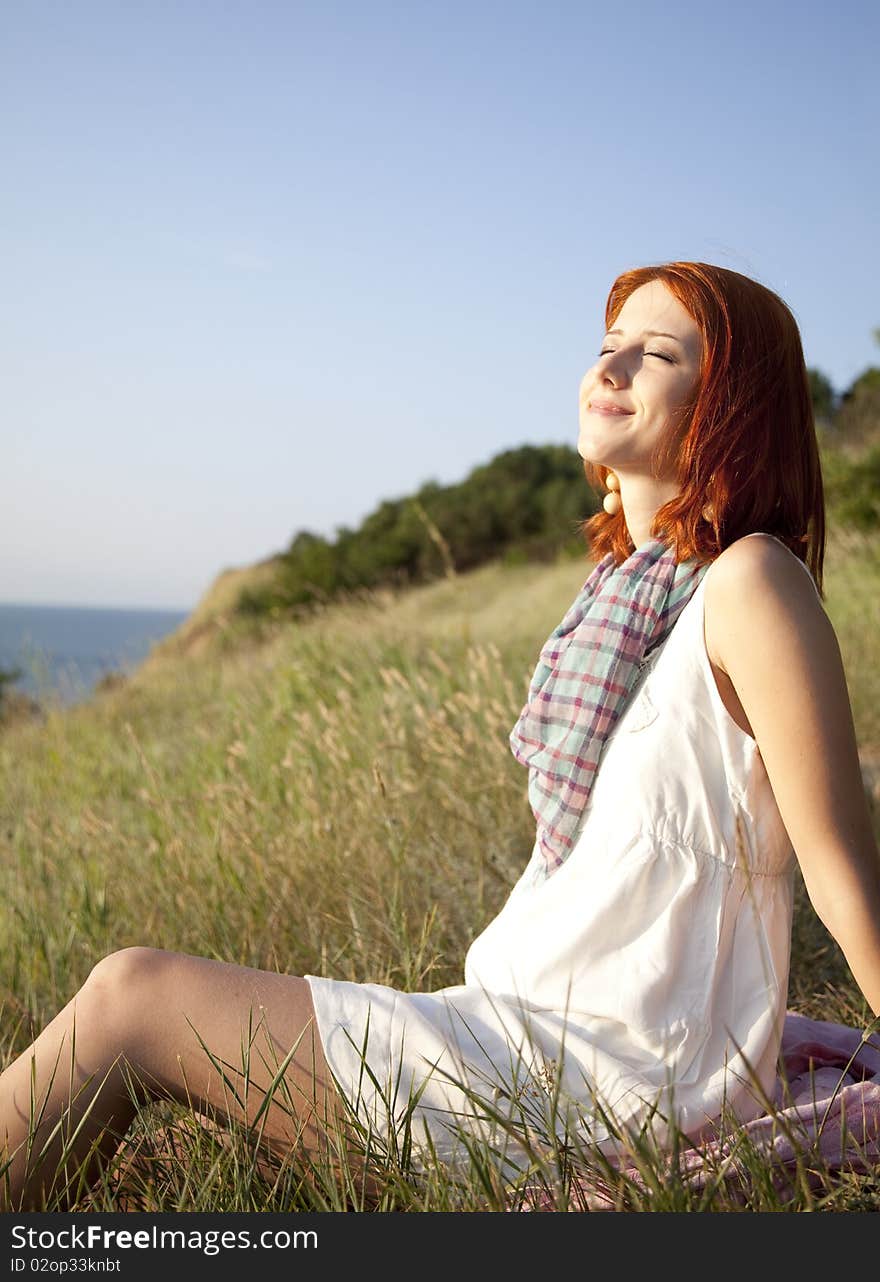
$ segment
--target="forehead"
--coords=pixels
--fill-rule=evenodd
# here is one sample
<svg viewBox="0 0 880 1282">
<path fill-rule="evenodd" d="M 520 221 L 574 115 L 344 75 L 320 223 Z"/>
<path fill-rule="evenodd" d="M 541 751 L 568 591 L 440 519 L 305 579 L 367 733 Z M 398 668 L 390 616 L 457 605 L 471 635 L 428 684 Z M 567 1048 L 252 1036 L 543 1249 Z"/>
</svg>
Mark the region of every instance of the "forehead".
<svg viewBox="0 0 880 1282">
<path fill-rule="evenodd" d="M 613 328 L 622 330 L 627 333 L 649 330 L 668 333 L 680 339 L 686 346 L 699 345 L 701 337 L 698 325 L 684 307 L 661 281 L 650 281 L 634 290 L 624 303 L 612 324 Z"/>
</svg>

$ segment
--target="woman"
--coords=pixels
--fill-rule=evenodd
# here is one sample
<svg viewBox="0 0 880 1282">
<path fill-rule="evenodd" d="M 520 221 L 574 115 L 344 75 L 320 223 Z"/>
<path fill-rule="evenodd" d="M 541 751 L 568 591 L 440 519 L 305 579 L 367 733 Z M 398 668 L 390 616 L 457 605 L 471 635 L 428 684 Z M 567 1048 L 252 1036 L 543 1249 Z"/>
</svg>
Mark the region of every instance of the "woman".
<svg viewBox="0 0 880 1282">
<path fill-rule="evenodd" d="M 531 860 L 504 907 L 467 952 L 463 984 L 431 994 L 405 994 L 377 985 L 269 973 L 147 948 L 126 949 L 99 962 L 80 991 L 0 1078 L 0 1140 L 9 1154 L 7 1204 L 38 1207 L 63 1150 L 58 1123 L 67 1119 L 68 1175 L 113 1151 L 135 1114 L 131 1083 L 143 1099 L 169 1098 L 257 1123 L 265 1148 L 281 1155 L 298 1144 L 315 1153 L 357 1121 L 391 1144 L 403 1125 L 451 1165 L 465 1158 L 472 1135 L 503 1139 L 505 1170 L 529 1162 L 529 1131 L 548 1126 L 612 1152 L 621 1134 L 655 1116 L 696 1138 L 729 1106 L 744 1120 L 756 1115 L 773 1079 L 786 1004 L 794 849 L 818 915 L 840 945 L 870 1008 L 880 1014 L 880 864 L 862 786 L 853 723 L 838 645 L 805 561 L 821 584 L 824 532 L 823 491 L 805 367 L 796 323 L 778 296 L 737 273 L 700 263 L 676 263 L 624 273 L 610 291 L 602 350 L 581 384 L 579 448 L 589 480 L 607 483 L 606 508 L 585 526 L 598 564 L 544 649 L 510 744 L 526 765 L 538 833 Z M 242 1045 L 250 1047 L 247 1092 L 241 1090 Z"/>
</svg>

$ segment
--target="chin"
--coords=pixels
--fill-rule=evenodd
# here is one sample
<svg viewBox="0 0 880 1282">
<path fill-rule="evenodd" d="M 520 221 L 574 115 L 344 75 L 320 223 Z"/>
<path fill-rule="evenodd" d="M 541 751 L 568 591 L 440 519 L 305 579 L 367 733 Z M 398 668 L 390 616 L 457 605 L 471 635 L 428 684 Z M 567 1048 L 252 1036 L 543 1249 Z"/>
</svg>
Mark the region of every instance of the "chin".
<svg viewBox="0 0 880 1282">
<path fill-rule="evenodd" d="M 588 441 L 578 439 L 577 451 L 583 461 L 591 463 L 595 465 L 614 466 L 602 457 L 602 452 L 601 448 L 597 448 Z"/>
<path fill-rule="evenodd" d="M 577 452 L 584 461 L 592 462 L 591 453 L 589 445 L 582 436 L 579 436 L 577 444 Z"/>
</svg>

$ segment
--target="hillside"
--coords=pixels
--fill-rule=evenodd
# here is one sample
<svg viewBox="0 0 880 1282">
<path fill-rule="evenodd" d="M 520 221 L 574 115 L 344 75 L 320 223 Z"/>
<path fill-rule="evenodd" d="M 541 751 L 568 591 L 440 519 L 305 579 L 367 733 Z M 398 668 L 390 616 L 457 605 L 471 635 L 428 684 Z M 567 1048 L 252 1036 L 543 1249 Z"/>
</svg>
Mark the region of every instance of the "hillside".
<svg viewBox="0 0 880 1282">
<path fill-rule="evenodd" d="M 585 560 L 547 564 L 489 565 L 429 584 L 332 604 L 301 620 L 221 620 L 236 575 L 221 579 L 186 632 L 193 644 L 168 645 L 127 682 L 69 710 L 53 709 L 42 724 L 10 726 L 0 737 L 0 989 L 6 995 L 0 1063 L 8 1062 L 73 993 L 100 956 L 129 945 L 145 944 L 293 974 L 315 973 L 421 991 L 461 982 L 461 962 L 468 944 L 502 905 L 535 839 L 524 771 L 509 753 L 508 733 L 521 707 L 539 647 L 565 611 L 590 568 Z M 880 744 L 880 541 L 875 535 L 834 537 L 827 559 L 828 610 L 840 639 L 861 745 Z M 842 957 L 799 888 L 789 1003 L 803 1014 L 857 1024 L 866 1011 Z M 202 1149 L 170 1167 L 159 1194 L 159 1209 L 290 1209 L 303 1194 L 240 1178 Z M 115 1209 L 111 1186 L 92 1207 Z M 162 1152 L 163 1133 L 156 1122 L 149 1141 Z"/>
<path fill-rule="evenodd" d="M 275 581 L 283 559 L 279 553 L 247 566 L 225 569 L 218 574 L 193 610 L 180 626 L 153 647 L 147 663 L 177 655 L 202 653 L 209 649 L 212 641 L 223 634 L 238 611 L 238 603 L 243 592 L 260 591 Z"/>
</svg>

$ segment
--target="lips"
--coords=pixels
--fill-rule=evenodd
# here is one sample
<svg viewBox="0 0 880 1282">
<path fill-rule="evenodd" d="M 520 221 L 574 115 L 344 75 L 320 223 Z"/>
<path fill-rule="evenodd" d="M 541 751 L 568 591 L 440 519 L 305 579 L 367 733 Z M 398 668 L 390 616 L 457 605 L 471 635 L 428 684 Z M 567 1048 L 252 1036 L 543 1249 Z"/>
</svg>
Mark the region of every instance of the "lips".
<svg viewBox="0 0 880 1282">
<path fill-rule="evenodd" d="M 612 402 L 600 400 L 592 400 L 587 404 L 588 411 L 602 414 L 626 416 L 633 412 L 617 405 Z"/>
</svg>

